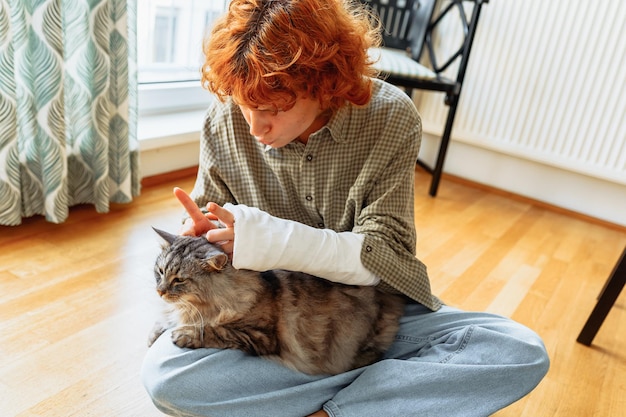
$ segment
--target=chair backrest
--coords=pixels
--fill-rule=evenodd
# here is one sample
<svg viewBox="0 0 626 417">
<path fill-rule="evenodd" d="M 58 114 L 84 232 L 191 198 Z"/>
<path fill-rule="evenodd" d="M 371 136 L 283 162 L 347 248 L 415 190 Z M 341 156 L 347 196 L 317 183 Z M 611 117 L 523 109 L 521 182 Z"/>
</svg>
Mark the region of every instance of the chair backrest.
<svg viewBox="0 0 626 417">
<path fill-rule="evenodd" d="M 461 61 L 466 61 L 472 44 L 481 7 L 489 0 L 445 0 L 443 8 L 439 11 L 437 5 L 440 0 L 360 0 L 377 14 L 383 27 L 383 43 L 385 47 L 407 50 L 415 61 L 419 61 L 424 49 L 427 50 L 432 70 L 438 74 L 445 70 L 456 60 L 461 56 Z M 433 37 L 434 32 L 447 15 L 452 13 L 457 10 L 464 37 L 458 50 L 452 51 L 441 63 L 437 57 Z M 468 19 L 463 3 L 474 3 L 470 18 Z M 466 62 L 461 62 L 460 66 L 463 73 Z"/>
<path fill-rule="evenodd" d="M 405 50 L 410 52 L 412 56 L 419 57 L 426 34 L 427 29 L 431 20 L 436 0 L 360 0 L 365 4 L 377 15 L 382 26 L 383 45 L 386 47 Z"/>
</svg>

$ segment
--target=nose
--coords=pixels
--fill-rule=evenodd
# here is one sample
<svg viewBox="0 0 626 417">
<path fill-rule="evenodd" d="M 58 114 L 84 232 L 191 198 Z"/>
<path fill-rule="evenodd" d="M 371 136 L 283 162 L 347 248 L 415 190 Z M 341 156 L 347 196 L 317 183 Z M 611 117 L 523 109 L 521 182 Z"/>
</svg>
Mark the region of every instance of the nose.
<svg viewBox="0 0 626 417">
<path fill-rule="evenodd" d="M 249 119 L 250 135 L 257 137 L 261 137 L 267 134 L 271 129 L 271 125 L 264 112 L 255 111 L 251 111 L 249 115 Z"/>
</svg>

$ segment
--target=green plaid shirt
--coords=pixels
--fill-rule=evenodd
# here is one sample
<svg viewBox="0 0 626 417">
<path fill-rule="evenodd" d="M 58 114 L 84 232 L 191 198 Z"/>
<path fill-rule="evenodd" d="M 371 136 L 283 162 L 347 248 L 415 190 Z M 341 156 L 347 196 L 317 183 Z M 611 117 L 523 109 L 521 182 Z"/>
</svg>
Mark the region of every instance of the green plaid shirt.
<svg viewBox="0 0 626 417">
<path fill-rule="evenodd" d="M 432 294 L 425 265 L 415 257 L 416 237 L 414 222 L 414 169 L 421 138 L 421 119 L 412 102 L 404 92 L 380 80 L 374 80 L 373 97 L 369 104 L 363 107 L 345 106 L 336 112 L 326 126 L 310 136 L 307 145 L 296 140 L 278 150 L 261 144 L 249 134 L 249 128 L 238 107 L 229 101 L 222 103 L 216 100 L 207 112 L 202 133 L 199 172 L 192 196 L 201 208 L 211 201 L 222 205 L 228 202 L 256 207 L 274 216 L 299 222 L 314 227 L 331 229 L 338 232 L 351 231 L 365 236 L 361 254 L 362 264 L 381 279 L 380 286 L 387 290 L 400 292 L 433 310 L 439 309 L 441 302 Z"/>
</svg>

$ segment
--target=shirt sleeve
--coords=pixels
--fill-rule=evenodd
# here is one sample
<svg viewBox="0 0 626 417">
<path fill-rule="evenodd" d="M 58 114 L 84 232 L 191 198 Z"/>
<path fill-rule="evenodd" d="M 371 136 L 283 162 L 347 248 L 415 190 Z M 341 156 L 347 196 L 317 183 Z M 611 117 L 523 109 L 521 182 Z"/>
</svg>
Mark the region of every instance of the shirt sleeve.
<svg viewBox="0 0 626 417">
<path fill-rule="evenodd" d="M 432 309 L 437 309 L 441 304 L 431 291 L 426 267 L 416 256 L 416 235 L 414 223 L 414 193 L 415 165 L 421 141 L 421 119 L 411 101 L 395 101 L 396 108 L 389 113 L 384 125 L 386 126 L 371 154 L 377 156 L 369 161 L 367 168 L 371 174 L 370 185 L 356 214 L 355 223 L 352 232 L 365 235 L 360 257 L 363 265 L 381 279 L 379 286 L 405 294 Z"/>
</svg>

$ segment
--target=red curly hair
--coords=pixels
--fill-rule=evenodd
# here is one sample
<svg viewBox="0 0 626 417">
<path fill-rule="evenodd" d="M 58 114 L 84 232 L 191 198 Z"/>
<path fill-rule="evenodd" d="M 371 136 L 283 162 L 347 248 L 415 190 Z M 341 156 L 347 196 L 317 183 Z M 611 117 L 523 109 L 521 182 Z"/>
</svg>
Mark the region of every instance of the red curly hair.
<svg viewBox="0 0 626 417">
<path fill-rule="evenodd" d="M 204 46 L 205 62 L 202 68 L 202 85 L 221 99 L 231 95 L 238 103 L 251 107 L 281 103 L 280 109 L 286 110 L 292 107 L 298 97 L 304 95 L 318 100 L 322 108 L 335 110 L 349 102 L 358 105 L 364 105 L 371 99 L 371 77 L 377 75 L 367 54 L 368 47 L 380 45 L 380 33 L 368 11 L 354 0 L 232 0 L 227 13 L 218 20 Z"/>
</svg>

